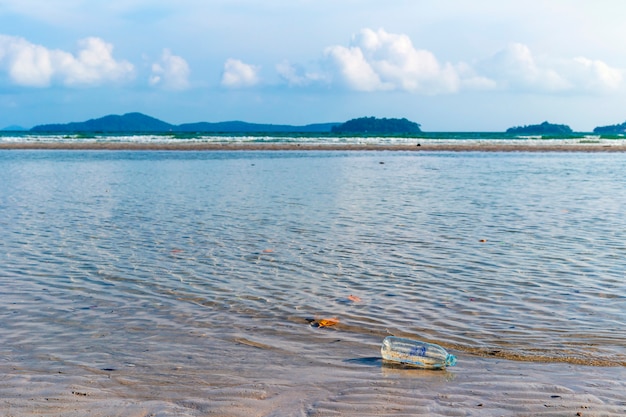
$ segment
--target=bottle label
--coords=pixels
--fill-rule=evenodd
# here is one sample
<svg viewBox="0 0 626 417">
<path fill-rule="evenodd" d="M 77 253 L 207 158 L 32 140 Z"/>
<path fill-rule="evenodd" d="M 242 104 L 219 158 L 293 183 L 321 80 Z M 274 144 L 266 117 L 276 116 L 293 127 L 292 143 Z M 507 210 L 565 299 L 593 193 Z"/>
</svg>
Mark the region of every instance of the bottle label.
<svg viewBox="0 0 626 417">
<path fill-rule="evenodd" d="M 424 346 L 416 346 L 412 348 L 411 347 L 410 355 L 414 356 L 418 356 L 423 357 L 426 355 L 426 347 Z"/>
</svg>

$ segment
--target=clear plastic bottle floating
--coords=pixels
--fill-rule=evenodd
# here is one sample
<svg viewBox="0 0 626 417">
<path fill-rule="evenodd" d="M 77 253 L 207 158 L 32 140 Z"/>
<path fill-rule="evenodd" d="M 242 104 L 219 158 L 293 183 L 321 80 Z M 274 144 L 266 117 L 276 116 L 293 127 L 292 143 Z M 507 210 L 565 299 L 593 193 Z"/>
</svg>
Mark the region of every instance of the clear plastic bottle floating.
<svg viewBox="0 0 626 417">
<path fill-rule="evenodd" d="M 443 369 L 448 366 L 454 366 L 457 360 L 455 356 L 448 353 L 445 349 L 438 345 L 410 339 L 388 336 L 382 341 L 381 352 L 382 358 L 386 361 L 393 362 L 423 369 Z"/>
</svg>

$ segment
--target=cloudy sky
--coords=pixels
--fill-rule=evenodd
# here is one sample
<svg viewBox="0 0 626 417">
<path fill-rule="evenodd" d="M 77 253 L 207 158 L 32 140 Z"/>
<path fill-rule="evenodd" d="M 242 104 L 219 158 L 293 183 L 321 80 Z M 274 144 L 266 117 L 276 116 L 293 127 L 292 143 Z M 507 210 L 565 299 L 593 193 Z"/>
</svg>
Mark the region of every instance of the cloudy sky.
<svg viewBox="0 0 626 417">
<path fill-rule="evenodd" d="M 509 127 L 546 121 L 571 125 L 574 130 L 589 131 L 595 127 L 626 121 L 626 3 L 621 0 L 176 0 L 0 0 L 0 126 L 19 125 L 26 127 L 44 123 L 80 121 L 105 115 L 139 111 L 172 123 L 237 120 L 261 123 L 294 124 L 341 121 L 360 116 L 404 117 L 421 124 L 424 131 L 502 131 Z"/>
</svg>

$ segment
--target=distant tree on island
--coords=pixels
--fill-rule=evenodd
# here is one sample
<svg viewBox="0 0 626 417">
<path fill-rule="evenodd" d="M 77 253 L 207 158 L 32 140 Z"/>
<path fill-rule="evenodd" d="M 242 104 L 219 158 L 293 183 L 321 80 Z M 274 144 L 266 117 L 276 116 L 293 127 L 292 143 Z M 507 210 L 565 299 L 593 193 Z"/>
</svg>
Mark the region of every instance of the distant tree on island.
<svg viewBox="0 0 626 417">
<path fill-rule="evenodd" d="M 626 122 L 620 124 L 605 126 L 601 126 L 594 128 L 593 133 L 600 134 L 625 134 L 626 132 Z"/>
<path fill-rule="evenodd" d="M 341 134 L 375 134 L 390 135 L 401 134 L 399 135 L 421 133 L 420 124 L 410 121 L 405 118 L 400 119 L 388 118 L 363 117 L 350 120 L 342 124 L 332 127 L 332 133 Z"/>
<path fill-rule="evenodd" d="M 506 130 L 506 133 L 515 134 L 538 134 L 561 135 L 572 134 L 573 132 L 569 126 L 560 124 L 554 124 L 544 121 L 543 123 L 536 125 L 526 125 L 524 126 L 512 127 Z"/>
</svg>

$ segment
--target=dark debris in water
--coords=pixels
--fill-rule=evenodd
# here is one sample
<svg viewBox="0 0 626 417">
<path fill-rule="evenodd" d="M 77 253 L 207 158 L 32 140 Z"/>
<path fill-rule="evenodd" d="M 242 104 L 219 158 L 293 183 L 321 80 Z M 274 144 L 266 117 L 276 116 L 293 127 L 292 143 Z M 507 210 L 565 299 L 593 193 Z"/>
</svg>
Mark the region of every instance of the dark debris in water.
<svg viewBox="0 0 626 417">
<path fill-rule="evenodd" d="M 310 318 L 305 318 L 305 320 L 313 327 L 320 328 L 325 327 L 329 327 L 337 325 L 339 323 L 339 319 L 335 317 L 329 318 L 320 319 Z"/>
</svg>

